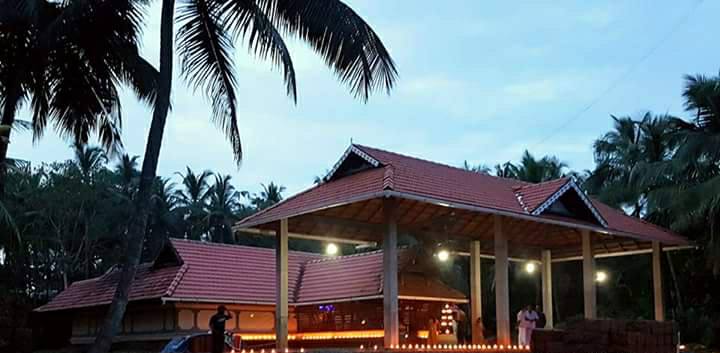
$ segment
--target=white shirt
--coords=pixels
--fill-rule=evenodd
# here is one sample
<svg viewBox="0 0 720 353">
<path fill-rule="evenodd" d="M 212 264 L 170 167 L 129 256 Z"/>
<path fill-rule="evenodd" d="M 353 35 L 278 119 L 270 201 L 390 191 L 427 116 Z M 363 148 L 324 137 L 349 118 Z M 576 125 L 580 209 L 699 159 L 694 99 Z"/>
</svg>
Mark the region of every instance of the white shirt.
<svg viewBox="0 0 720 353">
<path fill-rule="evenodd" d="M 536 311 L 533 310 L 533 311 L 526 312 L 526 318 L 530 323 L 530 328 L 535 328 L 536 324 L 536 322 L 539 318 L 539 316 Z"/>
<path fill-rule="evenodd" d="M 525 310 L 520 310 L 522 311 L 518 312 L 517 317 L 518 326 L 522 328 L 530 328 L 532 327 L 532 323 L 529 319 L 529 312 Z"/>
</svg>

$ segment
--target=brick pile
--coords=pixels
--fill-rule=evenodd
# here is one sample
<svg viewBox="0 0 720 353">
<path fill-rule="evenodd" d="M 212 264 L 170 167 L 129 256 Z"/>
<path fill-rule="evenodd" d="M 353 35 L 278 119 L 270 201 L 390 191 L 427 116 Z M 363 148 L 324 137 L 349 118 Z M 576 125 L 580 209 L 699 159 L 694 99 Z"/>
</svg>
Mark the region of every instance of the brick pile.
<svg viewBox="0 0 720 353">
<path fill-rule="evenodd" d="M 532 347 L 533 353 L 569 353 L 598 352 L 629 353 L 649 352 L 660 353 L 675 353 L 677 344 L 676 328 L 673 322 L 612 320 L 583 320 L 570 324 L 565 330 L 551 330 L 541 329 L 533 331 Z"/>
</svg>

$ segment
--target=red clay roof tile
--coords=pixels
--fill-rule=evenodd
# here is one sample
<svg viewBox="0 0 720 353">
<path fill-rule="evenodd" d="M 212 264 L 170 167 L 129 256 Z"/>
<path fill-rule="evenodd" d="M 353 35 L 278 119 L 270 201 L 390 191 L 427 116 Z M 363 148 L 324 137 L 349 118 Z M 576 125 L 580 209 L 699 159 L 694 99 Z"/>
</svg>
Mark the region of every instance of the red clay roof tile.
<svg viewBox="0 0 720 353">
<path fill-rule="evenodd" d="M 275 254 L 273 249 L 199 242 L 172 238 L 171 243 L 184 265 L 155 269 L 150 262 L 140 265 L 130 295 L 130 301 L 162 298 L 175 301 L 223 303 L 245 303 L 274 304 L 276 295 L 275 270 Z M 322 301 L 334 301 L 382 294 L 382 251 L 330 258 L 317 254 L 291 251 L 289 255 L 289 297 L 291 303 L 304 303 Z M 119 276 L 119 271 L 115 270 L 99 277 L 74 283 L 67 289 L 59 294 L 49 303 L 36 309 L 36 311 L 53 311 L 110 304 Z M 410 261 L 406 251 L 400 249 L 398 265 L 402 268 Z M 456 293 L 448 288 L 435 290 L 438 293 Z M 406 292 L 416 296 L 401 286 L 401 295 Z"/>
<path fill-rule="evenodd" d="M 241 228 L 264 224 L 286 218 L 313 212 L 318 210 L 384 195 L 386 189 L 396 193 L 429 198 L 450 203 L 454 203 L 526 216 L 545 199 L 565 183 L 568 179 L 560 179 L 540 184 L 535 184 L 483 174 L 361 145 L 352 145 L 381 163 L 379 167 L 373 168 L 321 184 L 294 196 L 260 213 L 248 217 L 236 225 Z M 639 239 L 660 241 L 666 244 L 682 245 L 688 243 L 687 239 L 662 228 L 654 226 L 616 210 L 595 200 L 591 202 L 608 225 L 606 229 L 614 233 L 632 236 Z M 567 219 L 563 221 L 585 226 L 584 222 Z M 549 217 L 537 216 L 539 221 Z"/>
</svg>

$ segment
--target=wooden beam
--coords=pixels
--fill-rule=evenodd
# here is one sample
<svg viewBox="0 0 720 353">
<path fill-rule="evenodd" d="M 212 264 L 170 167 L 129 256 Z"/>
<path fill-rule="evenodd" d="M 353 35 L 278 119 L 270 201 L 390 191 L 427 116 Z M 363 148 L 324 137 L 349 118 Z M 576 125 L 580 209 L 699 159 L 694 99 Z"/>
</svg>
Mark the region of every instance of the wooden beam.
<svg viewBox="0 0 720 353">
<path fill-rule="evenodd" d="M 494 231 L 495 263 L 495 273 L 496 289 L 495 293 L 496 299 L 497 341 L 500 344 L 506 345 L 511 343 L 510 326 L 509 287 L 508 245 L 507 238 L 502 229 L 502 219 L 499 215 L 494 215 Z"/>
<path fill-rule="evenodd" d="M 542 259 L 541 267 L 542 287 L 542 309 L 546 317 L 546 324 L 545 328 L 553 328 L 554 323 L 553 319 L 554 307 L 553 309 L 552 280 L 552 258 L 550 250 L 544 250 L 541 255 Z"/>
<path fill-rule="evenodd" d="M 390 348 L 399 344 L 399 326 L 398 271 L 397 232 L 397 209 L 394 199 L 384 199 L 383 208 L 385 223 L 385 230 L 383 240 L 383 300 L 384 334 L 384 344 L 386 348 Z"/>
<path fill-rule="evenodd" d="M 482 297 L 481 274 L 481 244 L 479 240 L 472 240 L 470 246 L 470 297 L 471 319 L 470 323 L 472 328 L 471 330 L 472 344 L 480 344 L 484 343 L 483 334 L 481 330 L 482 326 L 478 324 L 478 321 L 482 319 Z"/>
<path fill-rule="evenodd" d="M 275 246 L 276 254 L 276 313 L 275 317 L 276 331 L 276 349 L 283 352 L 288 346 L 288 281 L 288 219 L 280 219 L 276 237 L 276 242 Z"/>
<path fill-rule="evenodd" d="M 593 253 L 593 257 L 596 259 L 601 258 L 605 258 L 627 256 L 644 254 L 648 254 L 652 253 L 652 249 L 627 250 L 621 251 L 617 251 L 610 253 Z M 682 245 L 684 246 L 678 246 L 662 247 L 661 251 L 666 252 L 672 251 L 687 250 L 695 249 L 695 246 Z M 553 258 L 551 262 L 561 262 L 576 261 L 580 261 L 584 258 L 581 256 L 570 256 L 572 257 Z"/>
<path fill-rule="evenodd" d="M 590 231 L 586 229 L 581 229 L 583 262 L 583 282 L 584 304 L 584 315 L 586 319 L 595 319 L 597 315 L 597 303 L 595 277 L 595 260 L 593 255 L 592 242 Z"/>
<path fill-rule="evenodd" d="M 653 283 L 654 303 L 655 321 L 665 321 L 665 314 L 663 292 L 662 267 L 662 248 L 659 242 L 656 241 L 652 243 L 652 261 Z"/>
<path fill-rule="evenodd" d="M 311 240 L 326 242 L 342 243 L 346 244 L 361 245 L 375 245 L 378 243 L 374 241 L 359 240 L 339 237 L 309 234 L 289 232 L 288 233 L 289 238 Z M 235 232 L 243 232 L 251 234 L 269 236 L 275 236 L 276 232 L 271 230 L 258 229 L 254 228 L 249 228 L 245 229 L 239 229 Z"/>
</svg>

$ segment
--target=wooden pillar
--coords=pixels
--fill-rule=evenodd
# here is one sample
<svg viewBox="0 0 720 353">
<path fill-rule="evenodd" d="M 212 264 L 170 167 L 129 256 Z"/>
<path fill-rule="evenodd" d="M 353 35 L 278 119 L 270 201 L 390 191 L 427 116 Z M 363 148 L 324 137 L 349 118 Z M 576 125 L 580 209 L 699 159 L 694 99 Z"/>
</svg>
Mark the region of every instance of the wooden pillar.
<svg viewBox="0 0 720 353">
<path fill-rule="evenodd" d="M 494 248 L 495 256 L 496 306 L 497 340 L 498 344 L 506 345 L 511 343 L 510 326 L 509 287 L 509 283 L 508 274 L 509 270 L 508 253 L 508 245 L 507 238 L 502 229 L 502 219 L 499 215 L 494 215 Z"/>
<path fill-rule="evenodd" d="M 541 275 L 542 279 L 542 309 L 546 317 L 546 324 L 545 328 L 553 328 L 553 310 L 552 277 L 552 273 L 551 250 L 543 250 L 542 253 Z"/>
<path fill-rule="evenodd" d="M 398 267 L 397 234 L 396 207 L 394 199 L 385 199 L 383 204 L 385 220 L 385 232 L 383 240 L 383 304 L 384 326 L 384 345 L 387 348 L 399 345 L 399 313 L 398 290 Z"/>
<path fill-rule="evenodd" d="M 653 281 L 654 303 L 655 321 L 664 321 L 665 319 L 662 273 L 661 260 L 662 251 L 660 242 L 652 242 L 652 261 Z"/>
<path fill-rule="evenodd" d="M 597 315 L 597 311 L 596 307 L 597 303 L 597 296 L 595 280 L 596 277 L 595 262 L 592 246 L 592 242 L 589 230 L 585 230 L 581 230 L 582 244 L 583 268 L 583 282 L 584 304 L 584 315 L 586 319 L 595 319 Z"/>
<path fill-rule="evenodd" d="M 480 329 L 482 325 L 478 325 L 478 320 L 482 319 L 482 297 L 481 274 L 481 263 L 480 240 L 472 240 L 470 248 L 470 299 L 471 315 L 470 319 L 472 340 L 472 344 L 479 344 L 483 343 L 483 334 Z"/>
<path fill-rule="evenodd" d="M 275 246 L 276 254 L 276 309 L 275 318 L 276 348 L 278 351 L 285 350 L 288 346 L 288 259 L 288 219 L 281 219 L 276 234 L 276 242 Z"/>
</svg>

